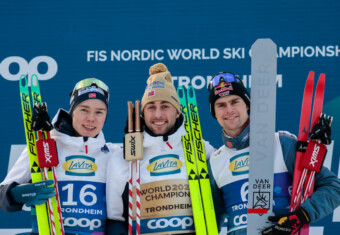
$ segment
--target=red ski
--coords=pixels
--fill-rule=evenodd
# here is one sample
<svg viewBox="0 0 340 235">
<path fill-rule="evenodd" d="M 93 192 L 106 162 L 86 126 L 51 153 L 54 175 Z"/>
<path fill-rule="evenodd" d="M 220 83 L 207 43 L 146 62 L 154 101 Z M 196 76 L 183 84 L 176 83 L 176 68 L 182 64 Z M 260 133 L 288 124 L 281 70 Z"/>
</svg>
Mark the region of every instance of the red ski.
<svg viewBox="0 0 340 235">
<path fill-rule="evenodd" d="M 299 189 L 299 184 L 302 174 L 302 170 L 300 166 L 300 163 L 304 155 L 307 145 L 308 136 L 309 130 L 309 126 L 311 111 L 313 95 L 314 77 L 314 73 L 315 72 L 311 71 L 308 76 L 305 87 L 304 91 L 300 121 L 298 137 L 297 149 L 296 156 L 294 173 L 292 193 L 291 198 L 290 211 L 294 211 L 299 208 L 301 202 L 302 184 Z M 300 195 L 297 193 L 300 192 Z"/>
<path fill-rule="evenodd" d="M 323 149 L 320 152 L 319 156 L 323 158 L 324 156 L 321 152 L 324 152 L 326 147 L 323 145 L 311 140 L 308 142 L 309 127 L 312 127 L 317 123 L 322 112 L 324 94 L 325 80 L 325 74 L 321 74 L 319 77 L 315 94 L 314 99 L 312 118 L 310 126 L 311 106 L 313 99 L 314 72 L 312 70 L 308 76 L 305 88 L 303 99 L 299 131 L 295 164 L 293 185 L 290 209 L 292 211 L 299 209 L 300 205 L 312 194 L 314 187 L 314 180 L 315 172 L 319 171 L 322 165 L 323 159 L 319 159 L 319 164 L 313 164 L 312 163 L 313 167 L 308 167 L 310 162 L 314 160 L 312 158 L 313 148 Z M 309 234 L 309 224 L 302 227 L 299 233 L 301 235 Z M 314 169 L 313 165 L 317 165 Z"/>
</svg>

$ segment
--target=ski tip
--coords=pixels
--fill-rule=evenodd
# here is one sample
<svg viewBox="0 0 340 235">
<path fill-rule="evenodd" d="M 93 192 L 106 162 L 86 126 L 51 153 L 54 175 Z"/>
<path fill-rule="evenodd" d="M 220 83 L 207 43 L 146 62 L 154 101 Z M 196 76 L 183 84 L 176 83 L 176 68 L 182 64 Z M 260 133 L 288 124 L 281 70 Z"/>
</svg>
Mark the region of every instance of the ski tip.
<svg viewBox="0 0 340 235">
<path fill-rule="evenodd" d="M 256 46 L 260 46 L 264 45 L 268 47 L 269 46 L 275 47 L 276 49 L 276 45 L 272 39 L 268 38 L 261 38 L 257 39 L 253 44 L 252 47 Z"/>
<path fill-rule="evenodd" d="M 26 75 L 22 74 L 20 77 L 19 81 L 21 81 L 19 83 L 21 87 L 23 87 L 27 86 L 27 80 Z"/>
<path fill-rule="evenodd" d="M 177 89 L 177 94 L 180 99 L 182 99 L 184 96 L 184 87 L 183 86 L 179 86 Z"/>
<path fill-rule="evenodd" d="M 195 99 L 195 90 L 193 86 L 188 86 L 187 92 L 187 96 L 190 98 Z"/>
<path fill-rule="evenodd" d="M 38 82 L 38 76 L 35 74 L 34 73 L 31 77 L 31 81 L 30 79 L 31 83 L 31 87 L 37 87 L 39 83 L 38 84 L 39 80 Z"/>
<path fill-rule="evenodd" d="M 326 74 L 325 73 L 321 73 L 319 77 L 319 80 L 325 80 Z"/>
</svg>

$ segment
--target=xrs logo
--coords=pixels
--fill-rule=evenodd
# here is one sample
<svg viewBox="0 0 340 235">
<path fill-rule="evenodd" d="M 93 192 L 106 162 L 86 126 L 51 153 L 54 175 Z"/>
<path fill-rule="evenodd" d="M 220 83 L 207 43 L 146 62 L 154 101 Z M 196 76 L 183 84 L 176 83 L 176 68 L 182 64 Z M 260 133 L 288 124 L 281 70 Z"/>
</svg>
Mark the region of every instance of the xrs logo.
<svg viewBox="0 0 340 235">
<path fill-rule="evenodd" d="M 235 216 L 234 218 L 234 221 L 233 221 L 236 227 L 237 226 L 247 224 L 247 214 L 243 214 L 239 216 Z"/>
<path fill-rule="evenodd" d="M 188 227 L 193 225 L 193 219 L 189 217 L 185 217 L 181 219 L 179 218 L 173 218 L 169 220 L 165 219 L 159 219 L 157 220 L 153 219 L 148 222 L 147 225 L 149 229 L 157 229 L 161 228 L 162 229 L 170 226 L 171 227 L 181 227 L 178 229 L 185 229 Z"/>
<path fill-rule="evenodd" d="M 88 229 L 93 230 L 96 228 L 102 227 L 101 226 L 101 221 L 98 219 L 97 219 L 90 220 L 86 218 L 81 218 L 79 219 L 71 217 L 67 217 L 69 218 L 64 219 L 64 226 L 76 227 L 77 226 L 84 228 L 90 228 Z"/>
<path fill-rule="evenodd" d="M 48 56 L 41 56 L 35 57 L 28 63 L 24 58 L 16 56 L 12 56 L 4 59 L 0 64 L 0 75 L 7 80 L 14 81 L 20 80 L 19 79 L 21 74 L 24 74 L 29 76 L 27 77 L 31 77 L 31 75 L 35 74 L 38 76 L 39 80 L 46 80 L 50 79 L 56 75 L 58 68 L 57 62 L 52 58 Z M 47 69 L 46 73 L 39 73 L 38 68 L 39 64 L 42 64 L 40 63 L 44 63 L 47 65 Z M 19 69 L 17 73 L 16 74 L 12 74 L 10 70 L 10 68 L 12 64 L 17 64 Z"/>
</svg>

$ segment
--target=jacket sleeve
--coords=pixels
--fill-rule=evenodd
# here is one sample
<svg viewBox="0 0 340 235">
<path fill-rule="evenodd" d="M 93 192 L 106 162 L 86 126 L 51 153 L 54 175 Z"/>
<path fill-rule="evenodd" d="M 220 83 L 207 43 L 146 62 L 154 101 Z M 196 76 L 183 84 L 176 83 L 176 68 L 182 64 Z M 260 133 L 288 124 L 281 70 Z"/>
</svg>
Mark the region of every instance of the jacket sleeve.
<svg viewBox="0 0 340 235">
<path fill-rule="evenodd" d="M 23 204 L 15 202 L 10 195 L 10 193 L 11 189 L 18 185 L 16 182 L 13 182 L 13 183 L 6 185 L 0 185 L 0 208 L 6 212 L 13 212 L 22 210 Z"/>
<path fill-rule="evenodd" d="M 315 175 L 315 182 L 314 191 L 311 197 L 301 204 L 301 206 L 308 214 L 310 218 L 311 223 L 321 219 L 331 213 L 336 208 L 340 205 L 340 182 L 336 175 L 327 168 L 326 167 L 322 167 L 320 172 Z M 292 136 L 287 133 L 280 133 L 280 140 L 283 152 L 284 159 L 289 172 L 293 177 L 294 171 L 296 152 L 296 137 Z"/>
<path fill-rule="evenodd" d="M 0 187 L 0 208 L 6 212 L 10 212 L 19 211 L 22 209 L 23 204 L 19 204 L 13 201 L 12 197 L 10 196 L 10 192 L 12 188 L 13 188 L 19 184 L 30 182 L 31 178 L 30 174 L 29 163 L 27 148 L 23 151 L 14 165 L 7 175 L 3 182 L 1 182 Z"/>
<path fill-rule="evenodd" d="M 214 205 L 215 212 L 218 229 L 220 231 L 226 217 L 225 210 L 225 206 L 222 194 L 222 192 L 218 187 L 215 180 L 211 169 L 210 160 L 208 160 L 208 169 L 210 182 Z"/>
<path fill-rule="evenodd" d="M 204 140 L 204 145 L 206 160 L 208 160 L 213 153 L 214 153 L 215 149 L 209 142 Z"/>
</svg>

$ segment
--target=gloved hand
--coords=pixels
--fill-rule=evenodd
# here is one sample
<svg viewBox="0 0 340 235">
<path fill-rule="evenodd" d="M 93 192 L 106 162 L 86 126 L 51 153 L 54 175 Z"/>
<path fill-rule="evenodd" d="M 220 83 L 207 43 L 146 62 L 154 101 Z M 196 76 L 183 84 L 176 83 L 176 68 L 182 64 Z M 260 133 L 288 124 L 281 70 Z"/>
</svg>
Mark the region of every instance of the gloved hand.
<svg viewBox="0 0 340 235">
<path fill-rule="evenodd" d="M 54 181 L 52 180 L 49 180 L 45 181 L 37 182 L 35 183 L 18 185 L 11 189 L 10 194 L 13 200 L 17 203 L 36 205 L 40 205 L 46 202 L 48 198 L 55 196 L 55 188 L 53 187 L 48 187 L 49 185 L 53 185 Z"/>
<path fill-rule="evenodd" d="M 53 129 L 53 126 L 50 121 L 50 118 L 47 111 L 47 106 L 46 102 L 45 102 L 41 104 L 37 103 L 34 103 L 33 107 L 32 124 L 32 129 L 36 131 L 40 130 L 49 131 Z"/>
<path fill-rule="evenodd" d="M 277 222 L 277 224 L 270 226 L 272 227 L 265 228 L 262 232 L 263 235 L 269 235 L 267 234 L 274 235 L 274 234 L 281 235 L 293 235 L 298 231 L 300 230 L 303 225 L 307 224 L 310 220 L 308 215 L 306 211 L 301 208 L 299 210 L 283 215 L 274 216 L 270 216 L 269 215 L 268 220 L 272 222 Z"/>
<path fill-rule="evenodd" d="M 312 130 L 310 133 L 310 138 L 314 140 L 320 140 L 323 144 L 327 145 L 331 143 L 331 123 L 333 118 L 332 116 L 328 116 L 326 119 L 326 114 L 321 114 L 319 121 L 312 129 Z"/>
</svg>

